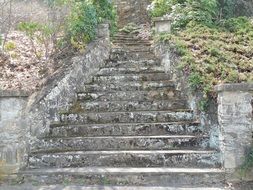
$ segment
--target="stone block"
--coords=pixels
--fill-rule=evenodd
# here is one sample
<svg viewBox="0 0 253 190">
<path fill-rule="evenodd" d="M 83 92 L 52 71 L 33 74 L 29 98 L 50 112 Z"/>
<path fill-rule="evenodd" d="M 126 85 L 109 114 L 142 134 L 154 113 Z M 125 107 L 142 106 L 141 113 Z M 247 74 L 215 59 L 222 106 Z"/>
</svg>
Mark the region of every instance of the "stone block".
<svg viewBox="0 0 253 190">
<path fill-rule="evenodd" d="M 157 17 L 159 18 L 156 18 L 153 20 L 155 28 L 155 32 L 158 33 L 170 33 L 171 31 L 171 27 L 172 19 L 168 18 L 163 18 Z"/>
<path fill-rule="evenodd" d="M 230 84 L 220 85 L 215 88 L 218 93 L 218 118 L 222 133 L 223 144 L 224 164 L 225 169 L 229 171 L 233 171 L 237 168 L 241 166 L 244 161 L 250 147 L 252 147 L 253 141 L 252 135 L 253 129 L 253 125 L 252 121 L 253 117 L 252 112 L 253 111 L 252 106 L 253 84 L 249 83 L 250 84 L 245 83 L 241 84 Z"/>
</svg>

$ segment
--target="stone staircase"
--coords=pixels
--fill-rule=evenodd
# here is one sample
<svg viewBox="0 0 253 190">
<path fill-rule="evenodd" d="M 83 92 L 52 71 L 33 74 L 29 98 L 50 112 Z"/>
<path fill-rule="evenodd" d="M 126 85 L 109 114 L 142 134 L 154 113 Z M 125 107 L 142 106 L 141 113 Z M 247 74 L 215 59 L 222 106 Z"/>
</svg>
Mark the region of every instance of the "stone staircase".
<svg viewBox="0 0 253 190">
<path fill-rule="evenodd" d="M 29 168 L 21 173 L 27 181 L 39 184 L 61 184 L 142 186 L 161 186 L 198 188 L 202 189 L 213 187 L 222 187 L 224 183 L 224 174 L 221 168 L 220 152 L 209 148 L 209 135 L 198 122 L 195 115 L 187 106 L 187 98 L 175 89 L 175 85 L 151 50 L 151 41 L 137 39 L 135 35 L 125 34 L 119 34 L 115 37 L 110 59 L 105 66 L 94 76 L 92 84 L 84 84 L 83 91 L 77 93 L 78 99 L 70 110 L 65 113 L 61 113 L 61 123 L 51 124 L 50 133 L 44 138 L 32 143 L 29 158 Z"/>
</svg>

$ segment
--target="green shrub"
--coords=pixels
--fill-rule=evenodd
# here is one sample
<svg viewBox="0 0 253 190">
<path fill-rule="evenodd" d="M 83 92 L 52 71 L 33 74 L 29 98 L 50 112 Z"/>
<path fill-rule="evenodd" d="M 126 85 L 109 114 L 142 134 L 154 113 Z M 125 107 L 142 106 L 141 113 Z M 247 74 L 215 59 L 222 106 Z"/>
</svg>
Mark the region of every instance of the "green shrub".
<svg viewBox="0 0 253 190">
<path fill-rule="evenodd" d="M 203 82 L 203 80 L 201 76 L 199 75 L 201 74 L 195 73 L 191 73 L 189 77 L 189 80 L 190 86 L 192 89 L 193 90 L 197 90 L 202 86 Z"/>
<path fill-rule="evenodd" d="M 64 45 L 69 44 L 75 49 L 82 52 L 85 48 L 86 44 L 95 39 L 96 35 L 96 29 L 98 24 L 109 20 L 110 25 L 110 29 L 112 34 L 116 31 L 116 10 L 113 4 L 108 0 L 88 0 L 84 1 L 72 0 L 66 0 L 65 4 L 67 4 L 71 7 L 71 11 L 69 16 L 67 22 L 65 29 L 66 36 L 64 41 L 59 42 Z"/>
<path fill-rule="evenodd" d="M 69 24 L 67 28 L 67 35 L 73 47 L 79 50 L 83 50 L 85 48 L 86 44 L 92 40 L 96 37 L 96 29 L 98 24 L 98 20 L 96 10 L 94 6 L 90 3 L 82 2 L 75 2 L 72 6 L 71 14 L 69 19 L 68 22 Z"/>
<path fill-rule="evenodd" d="M 227 20 L 225 20 L 223 24 L 224 28 L 226 28 L 228 31 L 233 32 L 251 32 L 253 29 L 253 27 L 250 21 L 247 17 L 239 17 L 235 18 L 231 18 Z"/>
</svg>

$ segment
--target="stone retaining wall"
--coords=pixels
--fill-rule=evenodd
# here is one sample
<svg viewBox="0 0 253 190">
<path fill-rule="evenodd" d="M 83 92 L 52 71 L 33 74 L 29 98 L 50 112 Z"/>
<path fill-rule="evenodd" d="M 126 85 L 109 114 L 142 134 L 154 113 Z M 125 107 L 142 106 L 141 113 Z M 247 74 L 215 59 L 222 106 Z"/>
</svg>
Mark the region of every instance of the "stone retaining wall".
<svg viewBox="0 0 253 190">
<path fill-rule="evenodd" d="M 0 161 L 3 162 L 4 172 L 12 172 L 18 169 L 21 164 L 22 166 L 25 161 L 24 156 L 26 149 L 26 142 L 23 137 L 26 132 L 26 119 L 23 114 L 23 112 L 27 104 L 29 93 L 22 91 L 0 91 Z"/>
<path fill-rule="evenodd" d="M 27 110 L 29 120 L 28 121 L 32 138 L 33 137 L 41 137 L 45 135 L 48 131 L 50 123 L 59 121 L 59 112 L 66 111 L 72 104 L 76 100 L 77 96 L 77 92 L 83 89 L 85 83 L 89 83 L 91 80 L 93 75 L 105 64 L 105 60 L 109 58 L 110 47 L 109 30 L 109 24 L 100 24 L 98 30 L 97 39 L 93 42 L 89 44 L 84 54 L 78 57 L 74 57 L 71 61 L 73 62 L 69 66 L 60 70 L 56 73 L 48 81 L 44 88 L 40 91 L 32 96 L 29 100 L 29 104 Z"/>
<path fill-rule="evenodd" d="M 98 28 L 96 40 L 88 45 L 86 52 L 82 56 L 72 58 L 72 63 L 68 64 L 63 68 L 58 70 L 47 82 L 42 90 L 30 96 L 30 94 L 26 92 L 16 91 L 0 91 L 0 170 L 10 173 L 14 173 L 21 168 L 25 167 L 27 163 L 27 154 L 29 151 L 29 144 L 35 139 L 44 135 L 48 131 L 50 123 L 59 121 L 59 112 L 68 109 L 77 98 L 77 92 L 83 88 L 84 84 L 90 82 L 92 76 L 105 64 L 105 60 L 109 58 L 110 45 L 109 32 L 109 28 L 108 24 L 101 24 Z"/>
</svg>

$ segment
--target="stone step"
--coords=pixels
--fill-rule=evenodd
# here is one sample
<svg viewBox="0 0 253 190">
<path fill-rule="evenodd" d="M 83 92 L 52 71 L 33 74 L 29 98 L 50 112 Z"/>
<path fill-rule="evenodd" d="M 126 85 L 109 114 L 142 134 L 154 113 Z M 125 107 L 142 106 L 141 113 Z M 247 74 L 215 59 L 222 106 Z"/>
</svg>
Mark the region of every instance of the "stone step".
<svg viewBox="0 0 253 190">
<path fill-rule="evenodd" d="M 151 59 L 156 59 L 156 56 L 150 51 L 136 50 L 132 51 L 122 48 L 115 48 L 111 50 L 110 56 L 110 60 L 113 61 L 130 61 L 132 60 L 137 61 Z"/>
<path fill-rule="evenodd" d="M 203 131 L 203 127 L 197 122 L 175 122 L 173 123 L 140 123 L 122 124 L 118 123 L 114 124 L 98 124 L 78 125 L 74 125 L 52 124 L 50 127 L 50 137 L 61 137 L 94 136 L 135 136 L 133 135 L 147 136 L 151 134 L 154 135 L 200 135 Z"/>
<path fill-rule="evenodd" d="M 152 111 L 159 110 L 161 111 L 166 110 L 187 109 L 187 102 L 184 100 L 177 100 L 169 101 L 163 100 L 165 101 L 94 101 L 78 102 L 74 105 L 81 109 L 78 109 L 78 112 L 82 111 L 85 112 L 113 112 L 132 111 L 145 111 L 147 110 Z M 73 112 L 75 112 L 74 109 Z"/>
<path fill-rule="evenodd" d="M 153 42 L 147 41 L 134 40 L 130 39 L 132 40 L 128 39 L 116 39 L 112 41 L 113 45 L 124 46 L 136 47 L 140 46 L 147 47 L 151 47 L 152 43 Z"/>
<path fill-rule="evenodd" d="M 52 153 L 56 152 L 77 151 L 95 151 L 103 150 L 101 151 L 112 150 L 164 150 L 189 149 L 199 149 L 204 150 L 209 147 L 209 136 L 200 135 L 196 136 L 192 135 L 177 135 L 171 136 L 165 135 L 163 136 L 108 136 L 86 137 L 77 137 L 47 138 L 34 140 L 31 144 L 31 149 L 30 147 L 32 153 Z"/>
<path fill-rule="evenodd" d="M 106 91 L 96 92 L 92 93 L 80 92 L 76 95 L 78 96 L 78 100 L 83 101 L 127 101 L 125 100 L 134 101 L 142 101 L 165 100 L 169 101 L 177 99 L 178 100 L 181 96 L 181 92 L 175 90 L 165 89 L 158 89 L 160 90 L 146 91 L 111 91 L 113 92 Z"/>
<path fill-rule="evenodd" d="M 38 154 L 33 154 L 29 156 L 29 168 L 49 168 L 53 167 L 62 168 L 73 167 L 77 168 L 82 167 L 171 167 L 186 168 L 190 167 L 195 168 L 212 168 L 221 167 L 221 163 L 220 156 L 216 151 L 208 150 L 203 151 L 195 150 L 177 150 L 155 151 L 144 151 L 88 151 L 66 152 L 60 153 Z"/>
<path fill-rule="evenodd" d="M 108 68 L 110 67 L 102 68 L 98 71 L 97 76 L 104 75 L 124 74 L 141 74 L 150 73 L 154 74 L 159 73 L 165 73 L 165 71 L 164 67 L 158 66 L 159 67 L 150 66 L 148 67 L 128 67 L 124 68 L 114 67 Z"/>
<path fill-rule="evenodd" d="M 104 66 L 107 67 L 121 67 L 125 68 L 134 67 L 145 67 L 156 66 L 160 66 L 161 64 L 162 63 L 158 60 L 150 60 L 146 59 L 148 60 L 142 59 L 144 60 L 136 61 L 132 60 L 126 61 L 107 61 L 106 65 Z"/>
<path fill-rule="evenodd" d="M 155 186 L 157 187 L 151 186 L 108 186 L 108 184 L 104 186 L 105 185 L 101 186 L 96 185 L 92 186 L 78 185 L 47 185 L 43 184 L 40 186 L 36 185 L 32 185 L 29 183 L 30 184 L 12 185 L 2 185 L 3 190 L 46 190 L 44 189 L 49 190 L 224 190 L 224 188 L 211 188 L 207 187 L 195 188 L 183 188 L 167 187 Z"/>
<path fill-rule="evenodd" d="M 137 90 L 141 91 L 146 90 L 155 90 L 164 88 L 173 90 L 175 89 L 175 85 L 173 81 L 169 80 L 164 80 L 166 81 L 134 81 L 122 82 L 114 81 L 116 82 L 99 83 L 85 84 L 83 89 L 85 93 L 86 92 L 90 92 L 105 91 L 133 91 Z"/>
<path fill-rule="evenodd" d="M 36 169 L 20 172 L 20 176 L 24 176 L 25 182 L 36 182 L 37 185 L 42 184 L 61 184 L 64 182 L 69 184 L 92 185 L 121 185 L 130 186 L 134 185 L 139 186 L 157 186 L 157 185 L 166 187 L 168 186 L 184 188 L 185 187 L 199 187 L 201 190 L 201 187 L 219 187 L 223 186 L 225 182 L 225 178 L 224 171 L 220 169 L 208 169 L 204 168 L 200 169 L 194 168 L 60 168 L 56 169 Z"/>
<path fill-rule="evenodd" d="M 154 81 L 167 81 L 171 79 L 171 77 L 169 74 L 165 73 L 152 73 L 150 74 L 130 74 L 106 75 L 102 75 L 93 77 L 93 82 L 103 83 L 120 82 L 131 82 L 135 81 L 139 82 Z"/>
<path fill-rule="evenodd" d="M 138 37 L 124 36 L 115 36 L 112 38 L 112 42 L 116 41 L 123 42 L 127 41 L 128 42 L 139 42 L 150 43 L 154 42 L 152 40 L 137 38 Z"/>
<path fill-rule="evenodd" d="M 64 113 L 60 115 L 60 118 L 61 122 L 71 124 L 92 124 L 117 123 L 132 123 L 159 122 L 166 122 L 187 121 L 192 121 L 195 119 L 191 110 L 176 110 L 174 111 L 143 111 L 121 112 L 108 112 L 74 113 Z"/>
</svg>

